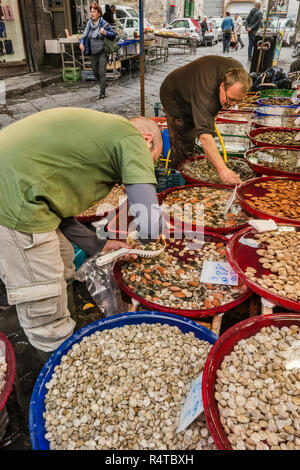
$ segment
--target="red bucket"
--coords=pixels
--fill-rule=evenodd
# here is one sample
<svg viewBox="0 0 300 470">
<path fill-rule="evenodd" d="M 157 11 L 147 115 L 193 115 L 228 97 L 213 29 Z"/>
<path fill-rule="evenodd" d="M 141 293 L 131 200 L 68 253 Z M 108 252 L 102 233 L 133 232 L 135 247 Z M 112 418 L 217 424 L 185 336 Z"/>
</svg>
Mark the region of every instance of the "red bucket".
<svg viewBox="0 0 300 470">
<path fill-rule="evenodd" d="M 255 155 L 255 153 L 259 153 L 265 151 L 275 150 L 279 150 L 278 147 L 259 147 L 257 148 L 253 148 L 245 152 L 244 157 L 250 167 L 257 173 L 262 175 L 275 176 L 287 177 L 300 176 L 300 173 L 285 171 L 269 167 L 254 163 L 251 160 L 251 156 Z M 294 152 L 300 156 L 299 150 L 293 150 L 288 147 L 281 147 L 279 151 L 285 152 L 290 152 L 290 153 Z"/>
<path fill-rule="evenodd" d="M 282 145 L 278 144 L 278 145 L 271 142 L 270 143 L 257 140 L 257 136 L 258 136 L 265 133 L 274 132 L 288 132 L 295 131 L 299 132 L 299 128 L 292 128 L 276 127 L 272 128 L 268 127 L 260 127 L 262 128 L 252 129 L 249 133 L 249 137 L 252 143 L 255 147 L 269 147 L 280 148 L 284 147 L 290 149 L 296 150 L 300 150 L 300 142 L 299 140 L 299 145 Z"/>
<path fill-rule="evenodd" d="M 258 209 L 247 202 L 245 198 L 250 197 L 249 194 L 256 197 L 264 197 L 268 190 L 262 187 L 257 187 L 256 184 L 265 182 L 269 181 L 282 180 L 287 180 L 300 181 L 300 177 L 295 176 L 287 178 L 272 176 L 267 177 L 259 177 L 244 183 L 238 187 L 237 192 L 237 196 L 239 200 L 242 207 L 250 214 L 255 216 L 260 219 L 271 219 L 278 223 L 282 223 L 300 225 L 300 219 L 290 219 L 272 214 Z"/>
</svg>

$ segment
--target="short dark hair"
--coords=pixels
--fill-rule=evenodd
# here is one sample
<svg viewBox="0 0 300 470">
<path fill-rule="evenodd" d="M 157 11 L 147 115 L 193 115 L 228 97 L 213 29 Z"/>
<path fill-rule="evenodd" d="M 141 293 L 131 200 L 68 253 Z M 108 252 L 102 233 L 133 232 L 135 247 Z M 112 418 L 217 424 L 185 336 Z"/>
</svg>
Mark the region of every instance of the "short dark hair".
<svg viewBox="0 0 300 470">
<path fill-rule="evenodd" d="M 102 10 L 99 4 L 95 2 L 94 2 L 90 4 L 90 12 L 92 8 L 93 9 L 94 9 L 98 11 L 101 17 L 102 15 Z"/>
</svg>

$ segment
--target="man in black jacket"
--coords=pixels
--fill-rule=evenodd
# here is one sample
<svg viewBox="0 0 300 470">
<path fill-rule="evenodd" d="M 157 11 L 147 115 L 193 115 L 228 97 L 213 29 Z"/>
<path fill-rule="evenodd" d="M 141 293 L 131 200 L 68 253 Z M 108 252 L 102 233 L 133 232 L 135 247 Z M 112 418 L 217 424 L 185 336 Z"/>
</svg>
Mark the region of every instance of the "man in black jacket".
<svg viewBox="0 0 300 470">
<path fill-rule="evenodd" d="M 254 7 L 250 12 L 246 20 L 245 27 L 248 32 L 249 43 L 248 48 L 248 61 L 251 61 L 252 57 L 252 53 L 254 45 L 254 41 L 257 30 L 259 29 L 263 14 L 260 10 L 261 6 L 259 2 L 256 2 Z"/>
</svg>

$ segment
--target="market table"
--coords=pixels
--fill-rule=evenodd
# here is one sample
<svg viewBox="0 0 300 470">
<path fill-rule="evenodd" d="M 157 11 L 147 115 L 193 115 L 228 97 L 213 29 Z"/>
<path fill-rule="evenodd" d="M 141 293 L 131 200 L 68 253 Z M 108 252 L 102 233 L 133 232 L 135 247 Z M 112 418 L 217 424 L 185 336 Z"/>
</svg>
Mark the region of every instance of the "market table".
<svg viewBox="0 0 300 470">
<path fill-rule="evenodd" d="M 196 53 L 197 41 L 196 39 L 189 37 L 180 36 L 166 35 L 155 33 L 155 36 L 160 38 L 167 39 L 175 39 L 176 41 L 177 42 L 169 41 L 168 42 L 168 48 L 182 48 L 184 53 L 184 55 L 187 48 L 191 53 L 195 54 Z"/>
</svg>

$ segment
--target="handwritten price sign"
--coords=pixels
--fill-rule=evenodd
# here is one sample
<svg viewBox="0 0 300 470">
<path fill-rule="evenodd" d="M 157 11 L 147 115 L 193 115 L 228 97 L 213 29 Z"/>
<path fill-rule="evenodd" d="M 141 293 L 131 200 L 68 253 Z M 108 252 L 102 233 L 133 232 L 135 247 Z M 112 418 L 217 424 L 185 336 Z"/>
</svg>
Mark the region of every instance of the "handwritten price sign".
<svg viewBox="0 0 300 470">
<path fill-rule="evenodd" d="M 233 269 L 228 262 L 208 261 L 204 261 L 200 279 L 200 282 L 213 284 L 217 284 L 237 286 L 238 284 L 238 275 Z"/>
</svg>

